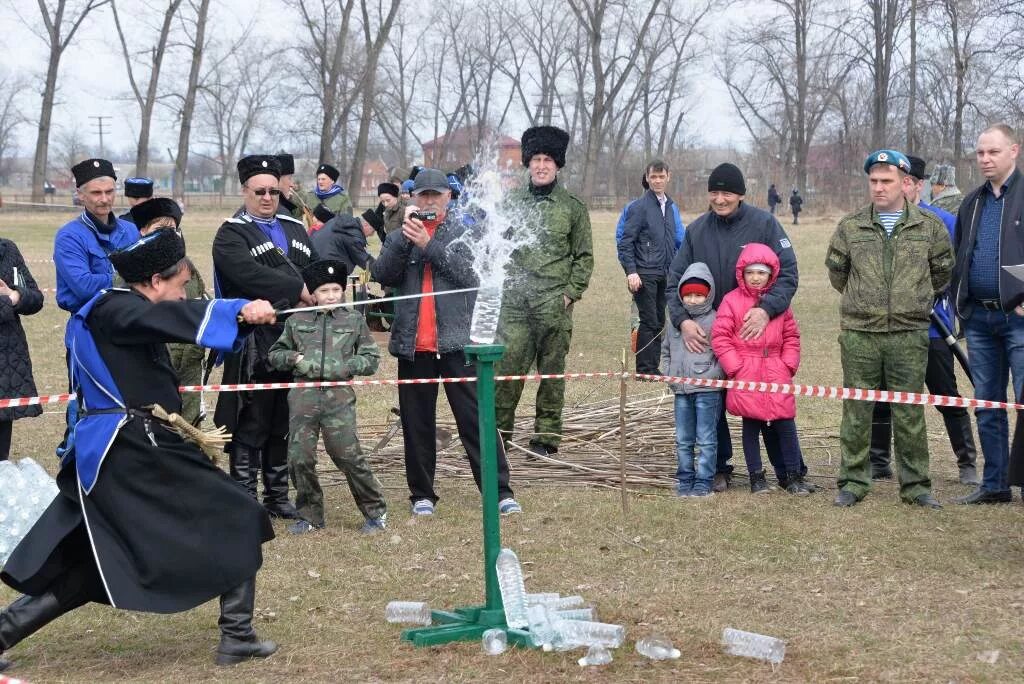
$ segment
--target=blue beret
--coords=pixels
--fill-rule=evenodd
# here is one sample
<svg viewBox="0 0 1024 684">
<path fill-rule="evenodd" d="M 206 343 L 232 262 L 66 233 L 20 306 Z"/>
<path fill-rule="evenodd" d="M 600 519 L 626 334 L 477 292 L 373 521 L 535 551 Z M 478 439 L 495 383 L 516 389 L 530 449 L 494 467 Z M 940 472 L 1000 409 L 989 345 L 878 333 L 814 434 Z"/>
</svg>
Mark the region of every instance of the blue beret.
<svg viewBox="0 0 1024 684">
<path fill-rule="evenodd" d="M 402 192 L 411 193 L 414 186 L 414 181 L 410 179 L 402 182 L 401 187 Z"/>
<path fill-rule="evenodd" d="M 153 197 L 154 180 L 144 177 L 133 177 L 124 180 L 124 193 L 126 197 L 145 198 Z"/>
<path fill-rule="evenodd" d="M 872 165 L 882 163 L 891 165 L 908 174 L 911 172 L 911 164 L 907 157 L 902 153 L 898 151 L 889 149 L 883 149 L 871 153 L 866 159 L 864 165 L 864 172 L 868 173 Z"/>
</svg>

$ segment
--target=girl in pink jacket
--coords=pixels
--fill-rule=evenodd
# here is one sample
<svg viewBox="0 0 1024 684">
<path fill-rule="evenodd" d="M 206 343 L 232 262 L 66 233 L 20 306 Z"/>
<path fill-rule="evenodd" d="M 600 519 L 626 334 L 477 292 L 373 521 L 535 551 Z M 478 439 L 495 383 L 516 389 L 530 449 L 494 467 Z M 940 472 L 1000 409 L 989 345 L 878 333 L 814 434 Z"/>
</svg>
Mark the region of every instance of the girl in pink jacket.
<svg viewBox="0 0 1024 684">
<path fill-rule="evenodd" d="M 744 247 L 737 261 L 736 272 L 738 287 L 726 294 L 721 303 L 711 334 L 712 348 L 727 376 L 736 380 L 790 384 L 798 368 L 800 359 L 800 333 L 791 308 L 770 320 L 762 334 L 753 339 L 744 339 L 741 333 L 747 313 L 758 306 L 761 296 L 770 290 L 777 278 L 779 269 L 778 257 L 769 246 L 759 243 L 750 243 Z M 795 421 L 796 405 L 794 395 L 729 389 L 726 396 L 726 408 L 730 414 L 742 416 L 742 443 L 753 493 L 768 492 L 768 487 L 761 459 L 759 439 L 762 432 L 774 431 L 779 442 L 787 478 L 786 490 L 791 494 L 804 495 L 811 493 L 801 474 L 802 458 Z"/>
</svg>

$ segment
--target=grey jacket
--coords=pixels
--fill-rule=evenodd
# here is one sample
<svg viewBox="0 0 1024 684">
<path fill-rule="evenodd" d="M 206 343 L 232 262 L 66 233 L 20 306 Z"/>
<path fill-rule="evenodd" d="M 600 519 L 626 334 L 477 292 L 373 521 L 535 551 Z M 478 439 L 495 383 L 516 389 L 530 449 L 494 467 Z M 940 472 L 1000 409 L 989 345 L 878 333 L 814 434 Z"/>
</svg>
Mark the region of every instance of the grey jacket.
<svg viewBox="0 0 1024 684">
<path fill-rule="evenodd" d="M 686 349 L 680 329 L 670 326 L 663 338 L 661 354 L 661 367 L 667 376 L 712 379 L 725 379 L 725 374 L 709 345 L 703 353 L 693 353 Z M 708 266 L 702 262 L 695 262 L 688 267 L 674 287 L 674 297 L 682 306 L 682 301 L 679 295 L 679 286 L 685 281 L 692 278 L 699 278 L 709 285 L 710 291 L 706 302 L 698 307 L 685 306 L 690 319 L 695 321 L 709 335 L 716 317 L 716 312 L 712 305 L 715 298 L 715 288 L 714 279 Z M 677 394 L 685 394 L 701 392 L 722 391 L 721 389 L 683 384 L 670 384 L 670 389 Z"/>
</svg>

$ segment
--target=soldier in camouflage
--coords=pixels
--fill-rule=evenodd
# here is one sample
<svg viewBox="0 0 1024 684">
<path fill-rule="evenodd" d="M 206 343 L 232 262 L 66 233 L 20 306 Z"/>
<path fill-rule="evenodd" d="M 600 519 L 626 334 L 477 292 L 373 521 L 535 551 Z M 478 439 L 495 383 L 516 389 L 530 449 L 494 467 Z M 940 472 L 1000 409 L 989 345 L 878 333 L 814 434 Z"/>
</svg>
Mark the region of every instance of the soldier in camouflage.
<svg viewBox="0 0 1024 684">
<path fill-rule="evenodd" d="M 931 204 L 940 208 L 956 216 L 964 196 L 956 185 L 955 174 L 955 167 L 951 165 L 938 165 L 934 168 L 931 178 L 931 185 L 932 195 Z"/>
<path fill-rule="evenodd" d="M 557 182 L 557 171 L 564 166 L 569 134 L 555 127 L 541 126 L 525 130 L 521 140 L 523 164 L 529 169 L 530 180 L 528 186 L 510 194 L 510 201 L 536 207 L 540 217 L 538 231 L 532 243 L 516 251 L 513 255 L 505 288 L 498 333 L 506 348 L 504 356 L 496 365 L 497 374 L 526 374 L 534 363 L 539 374 L 563 374 L 571 340 L 573 305 L 587 289 L 594 265 L 590 220 L 585 206 Z M 561 379 L 545 379 L 540 382 L 536 399 L 536 413 L 530 449 L 541 456 L 556 452 L 561 439 L 565 381 Z M 524 381 L 498 382 L 495 401 L 498 427 L 506 441 L 513 434 L 516 408 L 523 390 Z"/>
<path fill-rule="evenodd" d="M 289 532 L 299 535 L 325 526 L 323 494 L 316 472 L 316 451 L 321 431 L 328 456 L 345 475 L 351 493 L 365 521 L 360 531 L 368 535 L 383 530 L 386 524 L 386 505 L 381 486 L 362 454 L 356 431 L 355 394 L 351 386 L 326 388 L 294 388 L 289 391 L 289 472 L 296 490 L 296 507 L 301 518 L 287 528 Z M 289 318 L 281 336 L 271 348 L 268 358 L 273 369 L 292 371 L 297 381 L 334 381 L 351 379 L 355 375 L 372 375 L 378 368 L 380 354 L 362 315 L 348 308 L 340 307 L 321 311 L 296 313 Z M 303 270 L 303 277 L 317 304 L 336 304 L 343 301 L 347 270 L 341 261 L 323 260 L 311 264 Z"/>
<path fill-rule="evenodd" d="M 139 227 L 140 236 L 144 236 L 156 230 L 165 228 L 173 230 L 181 236 L 180 225 L 183 213 L 177 202 L 170 198 L 153 198 L 135 205 L 128 211 L 132 221 Z M 183 343 L 170 343 L 167 345 L 171 363 L 181 385 L 200 385 L 203 381 L 206 351 L 198 345 Z M 192 425 L 200 425 L 205 416 L 201 392 L 187 392 L 182 395 L 182 417 Z M 193 264 L 190 268 L 191 277 L 185 286 L 186 299 L 209 299 L 204 280 Z"/>
<path fill-rule="evenodd" d="M 842 219 L 832 237 L 825 260 L 831 285 L 842 294 L 840 304 L 840 345 L 844 387 L 916 392 L 923 391 L 928 351 L 929 314 L 934 300 L 949 284 L 954 258 L 948 232 L 939 218 L 904 199 L 912 182 L 910 161 L 900 152 L 881 149 L 867 157 L 864 168 L 869 177 L 872 204 Z M 891 411 L 901 500 L 927 508 L 942 508 L 931 494 L 928 450 L 923 406 L 892 404 Z M 871 489 L 869 450 L 873 401 L 844 400 L 841 430 L 841 464 L 835 506 L 850 507 L 862 499 Z"/>
</svg>

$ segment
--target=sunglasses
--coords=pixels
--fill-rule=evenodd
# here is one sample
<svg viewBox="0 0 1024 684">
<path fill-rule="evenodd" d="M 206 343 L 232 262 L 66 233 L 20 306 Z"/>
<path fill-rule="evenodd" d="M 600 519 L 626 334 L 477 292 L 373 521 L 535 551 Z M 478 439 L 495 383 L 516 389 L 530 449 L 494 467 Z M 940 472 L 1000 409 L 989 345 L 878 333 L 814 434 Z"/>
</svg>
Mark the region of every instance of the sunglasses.
<svg viewBox="0 0 1024 684">
<path fill-rule="evenodd" d="M 249 188 L 255 195 L 260 197 L 264 196 L 268 194 L 274 197 L 279 196 L 282 192 L 277 188 L 269 188 L 253 189 Z"/>
</svg>

